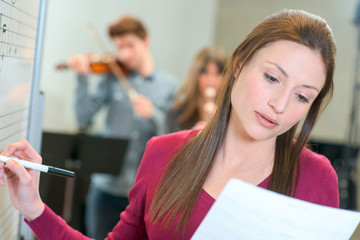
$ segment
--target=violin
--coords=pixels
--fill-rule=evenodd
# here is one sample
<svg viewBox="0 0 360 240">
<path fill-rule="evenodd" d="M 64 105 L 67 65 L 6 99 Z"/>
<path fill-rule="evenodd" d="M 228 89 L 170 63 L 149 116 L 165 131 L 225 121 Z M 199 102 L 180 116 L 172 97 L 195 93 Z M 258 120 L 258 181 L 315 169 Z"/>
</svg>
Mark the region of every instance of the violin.
<svg viewBox="0 0 360 240">
<path fill-rule="evenodd" d="M 92 73 L 97 74 L 111 74 L 115 75 L 114 72 L 114 67 L 121 71 L 124 76 L 128 75 L 130 73 L 130 69 L 127 68 L 124 64 L 117 60 L 113 57 L 109 55 L 99 56 L 101 55 L 96 54 L 93 54 L 89 55 L 89 67 Z M 55 66 L 56 69 L 59 70 L 69 69 L 70 68 L 68 64 L 66 63 L 60 63 Z"/>
<path fill-rule="evenodd" d="M 118 61 L 113 57 L 109 55 L 105 55 L 101 57 L 96 54 L 90 54 L 88 57 L 89 67 L 93 73 L 98 74 L 110 74 L 114 75 L 123 86 L 130 98 L 136 97 L 138 95 L 136 91 L 132 87 L 128 81 L 126 77 L 131 71 L 125 65 Z M 56 64 L 56 69 L 68 69 L 71 67 L 66 63 Z"/>
</svg>

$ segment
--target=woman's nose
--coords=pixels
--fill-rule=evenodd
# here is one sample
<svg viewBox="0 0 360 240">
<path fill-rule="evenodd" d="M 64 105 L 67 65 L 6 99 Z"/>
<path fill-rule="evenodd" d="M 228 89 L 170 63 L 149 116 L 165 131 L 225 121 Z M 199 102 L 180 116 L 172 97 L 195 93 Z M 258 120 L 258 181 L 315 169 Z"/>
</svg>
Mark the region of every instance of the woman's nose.
<svg viewBox="0 0 360 240">
<path fill-rule="evenodd" d="M 280 93 L 274 96 L 269 99 L 268 104 L 276 113 L 280 114 L 285 112 L 289 102 L 290 94 L 283 92 Z"/>
</svg>

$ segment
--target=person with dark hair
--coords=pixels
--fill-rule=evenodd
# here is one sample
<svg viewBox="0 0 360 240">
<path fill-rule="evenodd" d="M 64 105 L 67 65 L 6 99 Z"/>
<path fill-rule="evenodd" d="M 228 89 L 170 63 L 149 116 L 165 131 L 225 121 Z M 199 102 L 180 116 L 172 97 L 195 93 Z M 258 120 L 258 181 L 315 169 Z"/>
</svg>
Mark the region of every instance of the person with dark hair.
<svg viewBox="0 0 360 240">
<path fill-rule="evenodd" d="M 212 116 L 215 110 L 215 100 L 223 79 L 222 74 L 227 60 L 226 52 L 222 47 L 216 46 L 208 46 L 199 51 L 191 63 L 187 77 L 183 85 L 177 93 L 174 98 L 172 107 L 168 111 L 166 119 L 166 128 L 165 132 L 169 133 L 181 130 L 196 128 L 203 128 Z"/>
<path fill-rule="evenodd" d="M 128 204 L 127 195 L 133 184 L 139 164 L 147 142 L 152 136 L 159 135 L 164 132 L 165 116 L 168 105 L 172 100 L 177 88 L 178 84 L 171 76 L 156 68 L 150 49 L 150 41 L 144 25 L 136 18 L 129 16 L 124 16 L 118 21 L 109 26 L 108 33 L 116 48 L 115 57 L 130 71 L 126 78 L 132 89 L 136 91 L 136 96 L 130 94 L 113 74 L 104 74 L 99 83 L 95 92 L 89 91 L 88 74 L 92 72 L 89 67 L 90 55 L 75 55 L 69 59 L 68 66 L 78 73 L 78 85 L 76 91 L 75 109 L 78 122 L 81 128 L 86 128 L 91 122 L 100 109 L 107 107 L 107 113 L 103 133 L 104 137 L 130 139 L 124 159 L 124 163 L 118 176 L 102 173 L 91 174 L 91 184 L 86 198 L 85 229 L 87 235 L 102 240 L 119 219 L 120 214 Z"/>
<path fill-rule="evenodd" d="M 121 219 L 106 239 L 190 239 L 230 178 L 237 178 L 257 186 L 298 199 L 335 208 L 339 206 L 338 180 L 335 171 L 326 157 L 313 152 L 305 147 L 311 132 L 322 111 L 332 97 L 336 47 L 331 29 L 323 18 L 301 10 L 283 10 L 268 17 L 256 26 L 235 49 L 227 63 L 224 73 L 224 81 L 220 90 L 215 114 L 203 130 L 187 130 L 152 138 L 148 143 L 138 171 L 135 183 L 129 194 L 130 205 L 121 214 Z M 14 161 L 8 161 L 6 165 L 2 163 L 0 167 L 6 169 L 7 181 L 13 205 L 25 216 L 27 222 L 39 239 L 80 239 L 85 237 L 67 225 L 60 217 L 56 215 L 42 202 L 37 189 L 38 185 L 39 173 L 32 170 L 27 170 Z M 23 158 L 40 164 L 41 158 L 25 140 L 9 146 L 2 154 Z M 5 185 L 3 169 L 0 173 L 0 184 Z M 301 122 L 301 127 L 295 139 L 295 133 Z"/>
</svg>

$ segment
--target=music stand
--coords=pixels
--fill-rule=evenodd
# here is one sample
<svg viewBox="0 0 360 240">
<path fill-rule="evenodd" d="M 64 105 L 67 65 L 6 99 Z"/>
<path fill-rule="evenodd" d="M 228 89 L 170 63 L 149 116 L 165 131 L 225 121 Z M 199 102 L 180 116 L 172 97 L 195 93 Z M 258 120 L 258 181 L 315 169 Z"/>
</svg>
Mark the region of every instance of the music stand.
<svg viewBox="0 0 360 240">
<path fill-rule="evenodd" d="M 74 135 L 63 134 L 57 133 L 50 133 L 44 132 L 42 136 L 41 152 L 40 153 L 43 159 L 43 164 L 49 165 L 61 168 L 66 168 L 65 163 L 70 160 L 72 156 L 74 151 L 75 141 Z M 44 202 L 45 202 L 51 207 L 53 211 L 59 215 L 62 215 L 64 206 L 66 186 L 66 180 L 65 178 L 47 174 L 41 174 L 40 180 L 40 184 L 39 188 L 40 194 Z"/>
<path fill-rule="evenodd" d="M 119 174 L 122 166 L 125 153 L 127 148 L 128 142 L 126 139 L 108 138 L 85 135 L 79 135 L 78 160 L 80 161 L 81 165 L 78 172 L 83 177 L 89 177 L 89 175 L 96 172 L 99 173 L 106 173 L 115 175 Z"/>
<path fill-rule="evenodd" d="M 80 134 L 73 135 L 69 134 L 49 132 L 43 132 L 42 140 L 41 153 L 44 164 L 67 169 L 75 172 L 75 180 L 47 174 L 42 174 L 40 184 L 40 193 L 43 199 L 57 214 L 62 216 L 71 226 L 83 232 L 83 220 L 85 200 L 89 183 L 89 176 L 96 172 L 112 174 L 119 174 L 122 166 L 123 160 L 128 144 L 128 140 L 124 139 L 110 138 Z"/>
</svg>

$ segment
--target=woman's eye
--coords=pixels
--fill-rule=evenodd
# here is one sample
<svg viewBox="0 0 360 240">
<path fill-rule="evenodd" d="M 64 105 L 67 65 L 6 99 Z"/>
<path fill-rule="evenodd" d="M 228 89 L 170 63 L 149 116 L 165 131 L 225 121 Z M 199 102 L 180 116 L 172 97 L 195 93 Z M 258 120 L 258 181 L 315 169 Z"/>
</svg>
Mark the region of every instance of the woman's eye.
<svg viewBox="0 0 360 240">
<path fill-rule="evenodd" d="M 297 97 L 300 102 L 302 102 L 309 103 L 309 99 L 304 96 L 300 94 L 298 94 L 298 97 Z"/>
<path fill-rule="evenodd" d="M 266 73 L 264 73 L 265 78 L 270 82 L 279 82 L 277 81 L 279 80 L 274 77 Z"/>
</svg>

